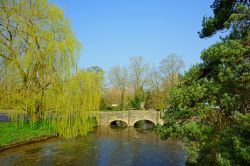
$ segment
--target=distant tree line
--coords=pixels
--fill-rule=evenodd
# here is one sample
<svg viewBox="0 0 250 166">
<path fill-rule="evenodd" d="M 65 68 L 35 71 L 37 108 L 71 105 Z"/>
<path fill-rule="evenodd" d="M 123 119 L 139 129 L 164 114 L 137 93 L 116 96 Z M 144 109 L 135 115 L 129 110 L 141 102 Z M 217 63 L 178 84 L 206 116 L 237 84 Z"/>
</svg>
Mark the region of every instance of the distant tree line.
<svg viewBox="0 0 250 166">
<path fill-rule="evenodd" d="M 184 62 L 180 57 L 175 54 L 169 54 L 166 58 L 162 59 L 158 67 L 152 67 L 140 56 L 131 57 L 130 62 L 128 66 L 123 66 L 117 65 L 111 68 L 107 75 L 108 85 L 102 92 L 101 99 L 101 109 L 104 110 L 108 109 L 112 109 L 110 106 L 115 103 L 118 104 L 115 110 L 136 109 L 147 109 L 162 110 L 165 108 L 169 107 L 169 103 L 168 98 L 170 88 L 177 84 L 181 76 L 181 72 L 184 68 Z"/>
</svg>

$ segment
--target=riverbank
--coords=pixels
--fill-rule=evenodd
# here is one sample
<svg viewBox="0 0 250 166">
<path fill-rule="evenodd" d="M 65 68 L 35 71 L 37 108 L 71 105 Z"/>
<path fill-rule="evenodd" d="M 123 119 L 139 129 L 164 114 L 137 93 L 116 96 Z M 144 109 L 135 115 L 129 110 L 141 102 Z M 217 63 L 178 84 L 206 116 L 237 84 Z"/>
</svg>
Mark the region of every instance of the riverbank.
<svg viewBox="0 0 250 166">
<path fill-rule="evenodd" d="M 33 125 L 31 125 L 28 123 L 24 123 L 22 127 L 18 127 L 16 123 L 12 122 L 0 122 L 0 151 L 6 150 L 12 148 L 23 145 L 37 142 L 44 141 L 57 136 L 57 135 L 53 130 L 49 128 L 48 124 L 44 123 L 38 122 Z"/>
</svg>

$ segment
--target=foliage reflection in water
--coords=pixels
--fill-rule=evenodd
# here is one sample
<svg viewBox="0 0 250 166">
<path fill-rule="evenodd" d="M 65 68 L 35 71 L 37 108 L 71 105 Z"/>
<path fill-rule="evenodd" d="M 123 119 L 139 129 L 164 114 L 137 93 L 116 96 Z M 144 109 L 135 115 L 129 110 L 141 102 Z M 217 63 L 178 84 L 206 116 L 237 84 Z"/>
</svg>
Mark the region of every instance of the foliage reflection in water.
<svg viewBox="0 0 250 166">
<path fill-rule="evenodd" d="M 139 120 L 141 121 L 137 121 L 134 126 L 135 128 L 146 129 L 153 129 L 155 125 L 154 124 L 153 122 L 146 120 Z"/>
<path fill-rule="evenodd" d="M 86 136 L 68 140 L 65 140 L 57 138 L 45 142 L 22 146 L 17 148 L 0 153 L 0 162 L 2 166 L 9 165 L 87 165 L 89 166 L 100 165 L 98 166 L 121 165 L 151 166 L 155 165 L 159 166 L 164 165 L 184 165 L 185 163 L 184 152 L 182 148 L 178 143 L 170 141 L 163 141 L 155 134 L 153 130 L 145 130 L 133 128 L 134 127 L 121 128 L 99 127 L 94 130 L 94 132 L 90 133 Z"/>
</svg>

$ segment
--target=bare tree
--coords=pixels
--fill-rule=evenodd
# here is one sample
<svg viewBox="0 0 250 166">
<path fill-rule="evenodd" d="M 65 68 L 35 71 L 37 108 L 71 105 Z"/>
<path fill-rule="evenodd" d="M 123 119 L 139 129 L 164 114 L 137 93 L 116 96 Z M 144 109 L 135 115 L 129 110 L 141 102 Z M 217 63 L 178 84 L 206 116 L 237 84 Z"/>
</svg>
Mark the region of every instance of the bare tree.
<svg viewBox="0 0 250 166">
<path fill-rule="evenodd" d="M 159 91 L 161 87 L 162 82 L 161 78 L 161 74 L 158 68 L 154 67 L 152 67 L 149 74 L 149 80 L 148 78 L 149 82 L 148 80 L 149 87 L 151 90 L 155 90 Z"/>
<path fill-rule="evenodd" d="M 148 81 L 149 71 L 149 64 L 145 63 L 143 57 L 140 56 L 130 57 L 130 63 L 129 67 L 130 71 L 130 82 L 134 89 L 135 93 L 139 92 L 145 86 Z"/>
<path fill-rule="evenodd" d="M 121 94 L 120 105 L 121 110 L 125 109 L 124 108 L 124 98 L 126 89 L 128 82 L 128 69 L 127 71 L 126 67 L 122 67 L 118 65 L 119 66 L 116 66 L 112 67 L 109 73 L 109 80 L 112 85 L 120 90 Z"/>
<path fill-rule="evenodd" d="M 168 80 L 172 83 L 170 84 L 174 84 L 174 80 L 176 80 L 176 76 L 177 78 L 179 73 L 180 75 L 182 69 L 186 66 L 185 65 L 182 59 L 177 55 L 173 53 L 172 53 L 165 58 L 161 60 L 160 65 L 160 70 L 162 75 L 163 81 Z"/>
<path fill-rule="evenodd" d="M 160 65 L 160 70 L 165 77 L 169 77 L 170 76 L 174 73 L 180 73 L 182 68 L 186 67 L 185 66 L 184 62 L 183 61 L 180 56 L 177 55 L 173 53 L 169 55 L 165 58 L 161 60 Z"/>
</svg>

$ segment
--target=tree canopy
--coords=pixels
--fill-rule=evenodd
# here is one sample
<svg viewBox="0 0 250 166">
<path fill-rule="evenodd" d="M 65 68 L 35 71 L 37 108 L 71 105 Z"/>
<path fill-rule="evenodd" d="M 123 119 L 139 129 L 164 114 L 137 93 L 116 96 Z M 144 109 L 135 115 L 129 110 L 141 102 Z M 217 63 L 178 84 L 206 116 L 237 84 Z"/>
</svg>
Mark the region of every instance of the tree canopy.
<svg viewBox="0 0 250 166">
<path fill-rule="evenodd" d="M 247 36 L 249 32 L 249 21 L 250 17 L 249 8 L 249 1 L 247 0 L 215 0 L 211 6 L 213 10 L 214 16 L 207 17 L 207 16 L 204 17 L 202 23 L 202 29 L 199 33 L 200 37 L 202 38 L 209 37 L 213 36 L 216 32 L 226 29 L 230 29 L 233 31 L 230 35 L 231 37 L 236 38 L 242 38 Z"/>
<path fill-rule="evenodd" d="M 90 129 L 85 129 L 87 125 L 88 127 L 86 110 L 96 110 L 99 100 L 99 93 L 100 79 L 99 74 L 91 71 L 83 71 L 81 72 L 77 70 L 77 62 L 81 45 L 75 36 L 70 26 L 69 20 L 65 18 L 63 12 L 57 5 L 48 3 L 47 0 L 15 0 L 11 1 L 0 1 L 0 71 L 0 107 L 4 109 L 9 109 L 12 114 L 13 119 L 23 120 L 19 114 L 24 112 L 28 114 L 31 121 L 42 120 L 50 120 L 57 123 L 52 123 L 59 134 L 65 137 L 70 137 L 85 133 Z M 82 119 L 78 118 L 73 122 L 71 117 L 78 114 L 86 114 Z"/>
</svg>

